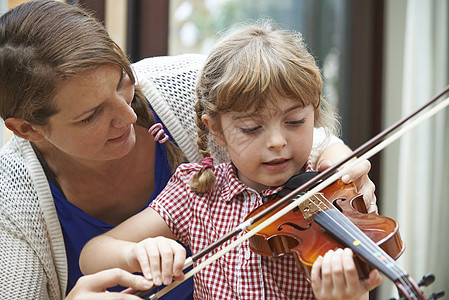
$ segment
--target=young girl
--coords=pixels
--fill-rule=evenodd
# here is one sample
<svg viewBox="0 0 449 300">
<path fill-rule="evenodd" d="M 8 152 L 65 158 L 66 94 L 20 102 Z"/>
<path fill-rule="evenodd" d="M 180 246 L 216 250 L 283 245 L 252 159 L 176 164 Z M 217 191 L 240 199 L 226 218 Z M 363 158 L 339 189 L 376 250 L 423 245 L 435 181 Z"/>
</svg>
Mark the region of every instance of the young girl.
<svg viewBox="0 0 449 300">
<path fill-rule="evenodd" d="M 284 183 L 293 175 L 313 170 L 309 158 L 312 148 L 314 127 L 322 126 L 331 134 L 337 127 L 332 111 L 321 96 L 322 82 L 319 70 L 312 56 L 308 52 L 299 34 L 285 30 L 276 30 L 270 22 L 239 29 L 216 45 L 208 57 L 197 86 L 196 120 L 198 129 L 198 147 L 205 158 L 202 164 L 184 164 L 180 166 L 166 187 L 151 206 L 104 235 L 91 240 L 83 250 L 80 262 L 83 272 L 88 273 L 111 267 L 120 267 L 130 271 L 141 271 L 157 285 L 182 278 L 181 270 L 185 254 L 176 242 L 158 236 L 177 239 L 189 245 L 193 253 L 198 252 L 239 225 L 250 212 L 264 203 L 266 199 L 280 191 Z M 380 284 L 381 278 L 377 271 L 372 272 L 369 279 L 359 281 L 350 249 L 331 251 L 314 263 L 309 284 L 303 271 L 299 270 L 293 257 L 288 255 L 275 259 L 261 256 L 251 251 L 246 241 L 196 275 L 194 279 L 196 299 L 320 299 L 357 299 L 362 296 L 367 298 L 367 292 Z M 213 166 L 208 148 L 209 134 L 229 152 L 231 162 Z M 199 263 L 208 258 L 210 254 L 202 258 Z"/>
</svg>

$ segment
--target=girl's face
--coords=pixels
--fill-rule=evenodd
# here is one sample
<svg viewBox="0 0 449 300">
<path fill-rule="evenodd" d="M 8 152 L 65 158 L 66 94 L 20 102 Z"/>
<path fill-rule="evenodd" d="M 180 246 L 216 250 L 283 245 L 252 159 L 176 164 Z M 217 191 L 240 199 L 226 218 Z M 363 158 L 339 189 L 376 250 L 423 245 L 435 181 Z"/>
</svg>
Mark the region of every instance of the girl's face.
<svg viewBox="0 0 449 300">
<path fill-rule="evenodd" d="M 134 95 L 134 85 L 126 73 L 116 66 L 112 65 L 104 65 L 94 69 L 80 73 L 77 77 L 69 79 L 63 82 L 53 100 L 59 112 L 49 119 L 50 130 L 43 133 L 47 142 L 60 151 L 78 158 L 90 160 L 109 160 L 123 157 L 133 149 L 136 139 L 134 127 L 137 117 L 130 105 Z"/>
<path fill-rule="evenodd" d="M 268 101 L 267 106 L 257 113 L 237 112 L 232 112 L 221 115 L 222 135 L 215 135 L 219 144 L 226 146 L 232 161 L 238 170 L 238 177 L 242 182 L 260 192 L 264 188 L 282 185 L 292 176 L 298 174 L 307 161 L 312 148 L 314 120 L 314 109 L 311 105 L 303 106 L 295 100 L 275 95 L 274 101 Z"/>
</svg>

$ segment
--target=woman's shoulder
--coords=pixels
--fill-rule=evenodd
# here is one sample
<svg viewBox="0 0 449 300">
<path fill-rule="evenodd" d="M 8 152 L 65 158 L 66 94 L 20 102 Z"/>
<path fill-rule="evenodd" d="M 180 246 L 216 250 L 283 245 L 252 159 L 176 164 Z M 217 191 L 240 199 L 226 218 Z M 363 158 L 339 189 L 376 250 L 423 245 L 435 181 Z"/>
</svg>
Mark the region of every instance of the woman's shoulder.
<svg viewBox="0 0 449 300">
<path fill-rule="evenodd" d="M 36 172 L 40 165 L 29 142 L 21 138 L 14 136 L 0 150 L 0 185 L 1 189 L 0 198 L 0 205 L 4 207 L 4 212 L 11 210 L 20 203 L 25 205 L 20 210 L 27 211 L 32 209 L 33 205 L 28 206 L 26 203 L 30 204 L 36 200 L 37 192 L 35 188 L 36 180 L 32 180 L 38 172 Z M 45 178 L 43 171 L 40 177 Z M 17 204 L 14 207 L 9 205 L 13 203 Z"/>
<path fill-rule="evenodd" d="M 38 295 L 38 291 L 52 294 L 54 299 L 60 296 L 60 287 L 53 259 L 56 254 L 59 259 L 64 257 L 63 253 L 62 234 L 60 241 L 52 235 L 52 244 L 48 237 L 53 228 L 59 228 L 59 222 L 55 219 L 52 226 L 47 221 L 48 219 L 44 217 L 44 212 L 42 204 L 38 199 L 43 192 L 43 188 L 36 189 L 36 184 L 42 187 L 47 186 L 43 172 L 40 178 L 36 177 L 37 172 L 33 171 L 39 163 L 29 142 L 14 135 L 0 150 L 0 211 L 1 209 L 0 220 L 2 234 L 1 249 L 2 253 L 14 253 L 14 255 L 7 255 L 4 259 L 9 260 L 4 267 L 8 276 L 14 275 L 16 279 L 30 285 L 26 286 L 30 295 Z M 34 274 L 33 278 L 29 280 L 22 280 L 29 277 L 30 272 L 20 272 L 25 266 L 31 266 Z M 22 294 L 19 289 L 15 292 L 9 290 L 9 296 Z M 46 287 L 41 290 L 41 285 Z M 6 281 L 6 288 L 9 288 Z M 0 290 L 0 295 L 4 294 Z M 20 251 L 21 255 L 17 256 Z"/>
<path fill-rule="evenodd" d="M 18 142 L 23 139 L 16 136 L 12 136 L 1 148 L 0 146 L 0 158 L 4 159 L 3 158 L 9 155 L 12 155 L 17 154 L 18 146 Z"/>
<path fill-rule="evenodd" d="M 173 56 L 162 56 L 144 59 L 132 65 L 135 72 L 137 82 L 151 106 L 168 130 L 174 140 L 187 157 L 190 162 L 197 162 L 201 160 L 201 156 L 198 152 L 196 142 L 197 135 L 194 119 L 194 106 L 196 99 L 195 85 L 200 71 L 205 61 L 205 56 L 198 54 L 184 54 Z"/>
<path fill-rule="evenodd" d="M 169 56 L 160 56 L 145 58 L 139 61 L 132 64 L 133 69 L 139 74 L 145 77 L 145 75 L 148 77 L 158 77 L 158 74 L 166 74 L 170 72 L 176 73 L 178 69 L 181 73 L 185 69 L 191 70 L 192 68 L 201 69 L 204 64 L 206 57 L 205 55 L 193 53 L 187 53 L 185 54 Z"/>
<path fill-rule="evenodd" d="M 48 187 L 48 182 L 39 161 L 36 156 L 30 142 L 19 137 L 13 136 L 0 150 L 0 204 L 3 214 L 7 215 L 11 218 L 20 218 L 21 222 L 15 222 L 18 227 L 19 223 L 26 227 L 26 223 L 31 219 L 40 218 L 44 207 L 44 203 L 38 199 L 45 196 L 51 201 L 51 194 Z"/>
<path fill-rule="evenodd" d="M 45 175 L 42 170 L 40 163 L 29 141 L 19 137 L 13 136 L 0 150 L 0 170 L 2 170 L 0 178 L 2 179 L 18 181 L 18 178 L 24 180 L 28 177 L 29 173 Z"/>
<path fill-rule="evenodd" d="M 53 202 L 47 179 L 32 147 L 30 142 L 14 135 L 0 150 L 0 209 L 2 213 L 0 217 L 1 229 L 7 239 L 1 243 L 2 250 L 7 249 L 17 254 L 19 250 L 23 255 L 17 258 L 17 266 L 21 261 L 30 264 L 34 261 L 39 263 L 32 268 L 42 267 L 42 271 L 35 269 L 35 275 L 39 273 L 46 274 L 46 278 L 37 277 L 32 279 L 37 283 L 45 282 L 47 292 L 53 295 L 52 299 L 60 299 L 60 291 L 65 287 L 65 251 L 63 239 Z M 29 272 L 22 275 L 29 277 Z M 35 287 L 30 287 L 31 294 Z M 60 272 L 61 277 L 57 279 Z"/>
<path fill-rule="evenodd" d="M 25 149 L 29 146 L 26 145 L 27 141 L 15 136 L 14 135 L 7 143 L 1 147 L 0 152 L 0 168 L 1 172 L 0 179 L 2 181 L 6 180 L 10 180 L 17 175 L 20 174 L 22 169 L 26 169 L 25 157 L 23 149 L 24 147 Z"/>
</svg>

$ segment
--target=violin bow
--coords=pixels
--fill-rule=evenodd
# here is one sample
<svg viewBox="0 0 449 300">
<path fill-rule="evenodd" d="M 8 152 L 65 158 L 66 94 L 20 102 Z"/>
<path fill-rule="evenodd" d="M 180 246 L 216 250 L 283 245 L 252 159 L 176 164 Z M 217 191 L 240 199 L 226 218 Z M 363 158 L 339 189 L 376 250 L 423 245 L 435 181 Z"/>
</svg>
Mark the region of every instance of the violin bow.
<svg viewBox="0 0 449 300">
<path fill-rule="evenodd" d="M 251 227 L 251 226 L 293 199 L 292 202 L 250 230 L 230 244 L 207 259 L 185 274 L 183 281 L 174 281 L 163 289 L 154 294 L 147 296 L 151 290 L 134 292 L 135 295 L 151 300 L 158 299 L 236 247 L 281 217 L 300 204 L 338 179 L 344 174 L 364 160 L 368 159 L 379 152 L 398 139 L 407 132 L 445 108 L 449 105 L 449 98 L 434 106 L 421 116 L 417 117 L 421 112 L 432 105 L 445 94 L 449 91 L 449 84 L 428 102 L 407 116 L 398 121 L 381 132 L 360 146 L 345 158 L 317 175 L 282 198 L 273 205 L 251 218 L 242 223 L 227 234 L 223 236 L 199 252 L 186 259 L 184 269 L 190 266 L 195 262 L 234 237 Z M 298 198 L 292 199 L 309 189 L 311 189 Z M 342 169 L 336 170 L 344 164 L 346 164 Z M 414 118 L 408 125 L 404 124 Z M 388 134 L 392 135 L 388 138 L 384 139 Z M 349 161 L 358 156 L 357 160 Z M 398 130 L 402 125 L 405 125 Z"/>
</svg>

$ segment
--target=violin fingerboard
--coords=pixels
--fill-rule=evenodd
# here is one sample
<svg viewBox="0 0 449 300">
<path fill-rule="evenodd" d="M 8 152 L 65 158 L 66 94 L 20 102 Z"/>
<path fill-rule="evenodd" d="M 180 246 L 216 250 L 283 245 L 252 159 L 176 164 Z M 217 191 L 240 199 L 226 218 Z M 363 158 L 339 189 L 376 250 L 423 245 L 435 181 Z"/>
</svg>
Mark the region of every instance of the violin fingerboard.
<svg viewBox="0 0 449 300">
<path fill-rule="evenodd" d="M 328 209 L 317 214 L 313 220 L 325 229 L 343 245 L 352 249 L 357 255 L 377 269 L 394 282 L 408 277 L 408 274 L 399 267 L 393 259 L 345 216 L 338 209 Z"/>
</svg>

